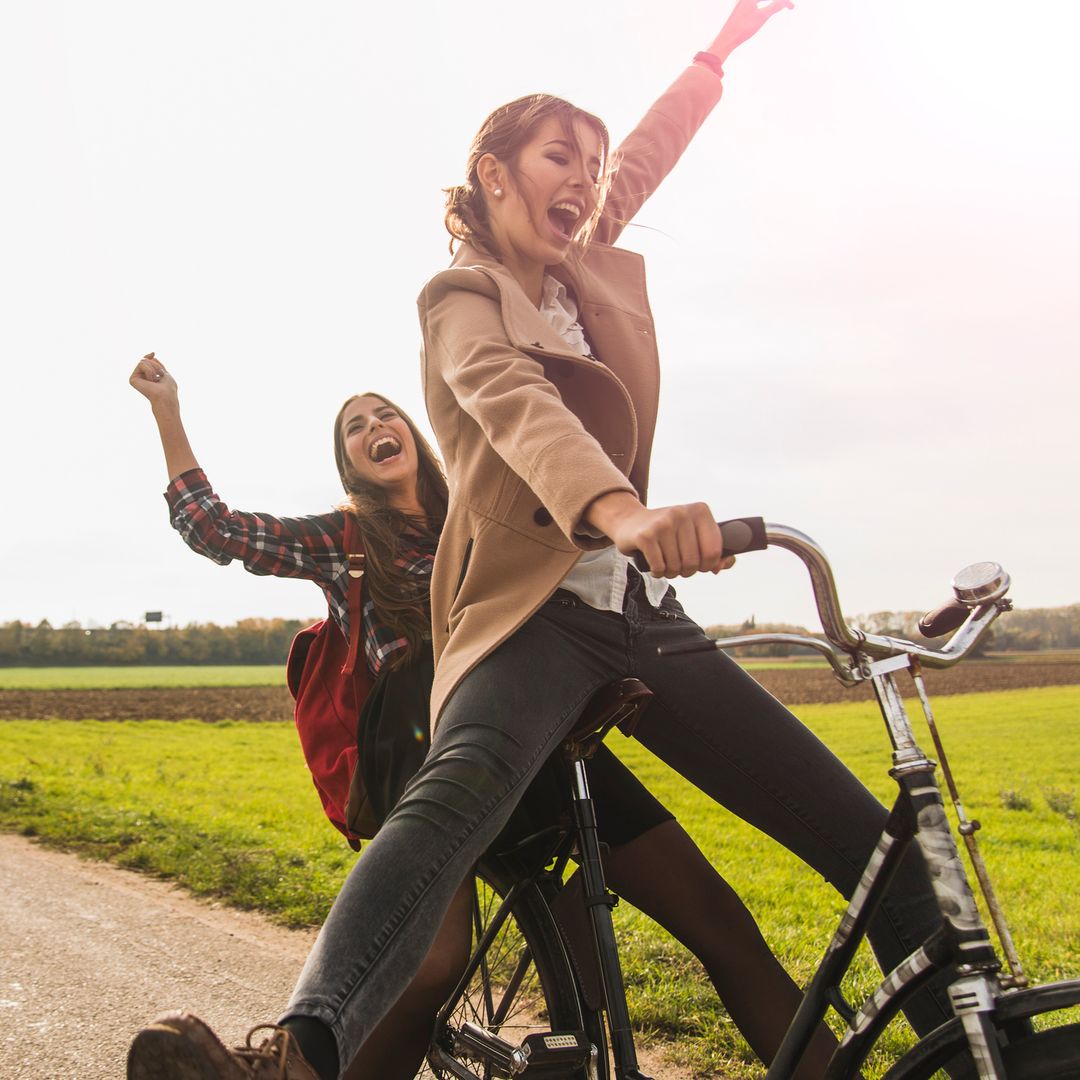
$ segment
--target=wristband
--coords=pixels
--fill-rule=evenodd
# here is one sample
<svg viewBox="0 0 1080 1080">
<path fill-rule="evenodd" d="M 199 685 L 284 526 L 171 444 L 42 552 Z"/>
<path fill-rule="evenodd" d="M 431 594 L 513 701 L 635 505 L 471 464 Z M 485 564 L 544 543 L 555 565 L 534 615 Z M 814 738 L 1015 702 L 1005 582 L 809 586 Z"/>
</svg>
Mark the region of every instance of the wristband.
<svg viewBox="0 0 1080 1080">
<path fill-rule="evenodd" d="M 716 56 L 709 52 L 702 51 L 695 54 L 692 62 L 701 64 L 711 69 L 717 77 L 722 78 L 724 73 L 721 60 Z"/>
</svg>

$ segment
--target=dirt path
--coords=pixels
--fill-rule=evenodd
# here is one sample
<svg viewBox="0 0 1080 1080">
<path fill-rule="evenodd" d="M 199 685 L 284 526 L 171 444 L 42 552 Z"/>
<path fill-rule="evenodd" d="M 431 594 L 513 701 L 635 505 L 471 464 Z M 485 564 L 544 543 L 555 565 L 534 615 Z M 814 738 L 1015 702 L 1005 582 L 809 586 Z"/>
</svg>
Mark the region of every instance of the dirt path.
<svg viewBox="0 0 1080 1080">
<path fill-rule="evenodd" d="M 47 849 L 12 834 L 0 834 L 0 1005 L 4 1034 L 0 1074 L 9 1080 L 92 1080 L 124 1077 L 126 1048 L 137 1028 L 165 1009 L 193 1006 L 230 1041 L 241 1041 L 250 1026 L 284 1003 L 315 935 L 275 927 L 259 916 L 198 902 L 168 883 Z"/>
<path fill-rule="evenodd" d="M 3 1032 L 0 1073 L 4 1080 L 117 1080 L 125 1075 L 126 1048 L 138 1028 L 163 1010 L 193 1007 L 230 1043 L 241 1042 L 252 1023 L 275 1019 L 274 1012 L 285 1003 L 315 935 L 312 931 L 288 931 L 259 916 L 196 900 L 174 886 L 129 871 L 50 850 L 15 835 L 0 832 L 0 1027 Z M 644 1071 L 658 1080 L 690 1080 L 690 1073 L 662 1064 L 648 1054 Z"/>
</svg>

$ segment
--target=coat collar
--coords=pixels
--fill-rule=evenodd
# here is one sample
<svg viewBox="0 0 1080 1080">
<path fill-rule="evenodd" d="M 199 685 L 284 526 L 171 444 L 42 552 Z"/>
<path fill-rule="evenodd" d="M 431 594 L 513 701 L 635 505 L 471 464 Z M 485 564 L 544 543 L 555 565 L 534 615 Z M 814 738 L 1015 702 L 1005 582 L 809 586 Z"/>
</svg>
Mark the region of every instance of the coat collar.
<svg viewBox="0 0 1080 1080">
<path fill-rule="evenodd" d="M 464 242 L 458 249 L 452 261 L 452 269 L 475 269 L 490 279 L 498 290 L 504 327 L 513 346 L 524 351 L 540 350 L 545 353 L 579 362 L 594 364 L 568 346 L 547 320 L 528 298 L 518 282 L 503 264 L 482 250 Z M 564 264 L 550 268 L 548 272 L 572 291 L 580 305 L 582 297 L 580 274 L 567 266 L 573 261 L 568 258 Z"/>
</svg>

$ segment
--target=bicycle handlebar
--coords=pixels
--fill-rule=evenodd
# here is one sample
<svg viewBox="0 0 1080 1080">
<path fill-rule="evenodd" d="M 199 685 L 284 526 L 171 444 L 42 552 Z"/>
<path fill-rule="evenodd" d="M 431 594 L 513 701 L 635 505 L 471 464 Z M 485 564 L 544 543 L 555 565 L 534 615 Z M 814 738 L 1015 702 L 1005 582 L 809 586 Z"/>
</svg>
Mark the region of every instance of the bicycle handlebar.
<svg viewBox="0 0 1080 1080">
<path fill-rule="evenodd" d="M 869 633 L 850 626 L 844 618 L 831 566 L 819 545 L 806 534 L 785 525 L 762 522 L 760 518 L 744 518 L 721 524 L 722 530 L 733 525 L 758 523 L 761 529 L 753 528 L 753 545 L 739 550 L 762 550 L 767 547 L 782 547 L 796 554 L 808 568 L 819 616 L 827 641 L 807 636 L 791 634 L 744 635 L 711 642 L 709 647 L 730 648 L 748 644 L 783 643 L 804 646 L 823 653 L 842 680 L 850 681 L 868 677 L 868 667 L 859 657 L 879 660 L 906 654 L 916 658 L 928 667 L 941 668 L 953 665 L 970 652 L 1009 603 L 1002 599 L 1009 586 L 1009 577 L 997 564 L 980 563 L 959 572 L 953 584 L 959 598 L 923 619 L 940 635 L 954 630 L 947 644 L 936 650 L 899 638 Z M 663 649 L 665 654 L 690 651 L 703 647 L 699 645 Z M 725 534 L 725 553 L 731 553 Z"/>
</svg>

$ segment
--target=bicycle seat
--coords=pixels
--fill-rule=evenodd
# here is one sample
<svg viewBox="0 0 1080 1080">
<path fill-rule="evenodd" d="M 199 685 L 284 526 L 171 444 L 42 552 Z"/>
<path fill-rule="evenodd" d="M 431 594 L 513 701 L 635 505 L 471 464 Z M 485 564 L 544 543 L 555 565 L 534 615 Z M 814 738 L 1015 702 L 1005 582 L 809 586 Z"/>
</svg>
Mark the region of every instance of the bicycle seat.
<svg viewBox="0 0 1080 1080">
<path fill-rule="evenodd" d="M 632 735 L 643 711 L 654 694 L 640 679 L 630 677 L 613 681 L 599 688 L 587 702 L 575 725 L 564 742 L 564 748 L 571 756 L 587 758 L 592 756 L 596 749 L 613 727 L 618 726 L 625 736 Z"/>
</svg>

